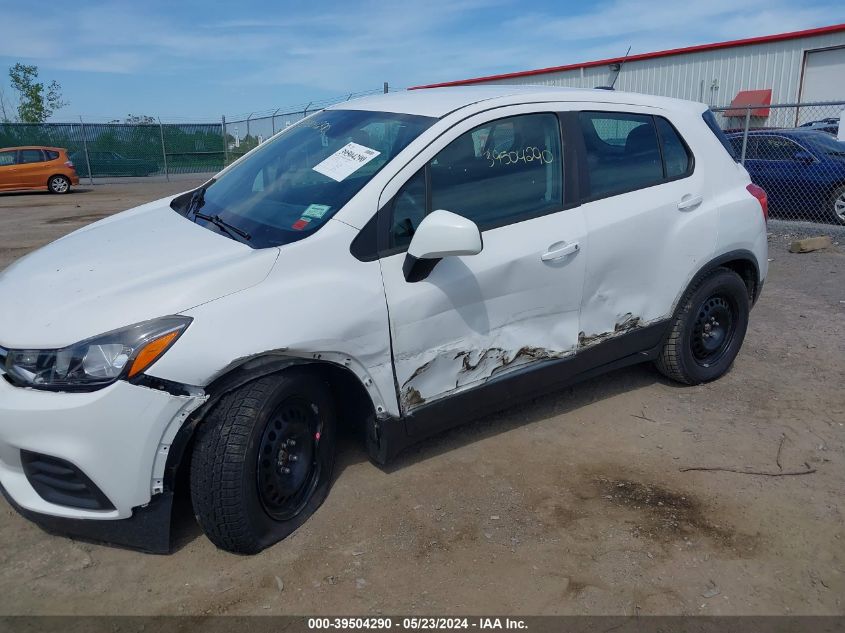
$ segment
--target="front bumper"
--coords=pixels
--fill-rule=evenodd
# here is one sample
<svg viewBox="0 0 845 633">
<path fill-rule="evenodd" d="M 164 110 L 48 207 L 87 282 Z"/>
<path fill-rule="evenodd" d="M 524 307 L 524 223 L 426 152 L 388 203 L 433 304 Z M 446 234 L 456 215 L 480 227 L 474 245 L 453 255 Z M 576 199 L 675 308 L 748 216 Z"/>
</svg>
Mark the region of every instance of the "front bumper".
<svg viewBox="0 0 845 633">
<path fill-rule="evenodd" d="M 58 393 L 15 387 L 0 374 L 0 485 L 5 494 L 26 517 L 33 518 L 33 514 L 85 523 L 121 521 L 131 517 L 164 493 L 163 478 L 170 442 L 189 415 L 205 400 L 205 396 L 181 396 L 120 381 L 106 388 L 90 393 Z M 83 472 L 108 499 L 114 509 L 94 510 L 53 503 L 44 499 L 31 484 L 26 475 L 21 457 L 22 450 L 65 460 Z"/>
</svg>

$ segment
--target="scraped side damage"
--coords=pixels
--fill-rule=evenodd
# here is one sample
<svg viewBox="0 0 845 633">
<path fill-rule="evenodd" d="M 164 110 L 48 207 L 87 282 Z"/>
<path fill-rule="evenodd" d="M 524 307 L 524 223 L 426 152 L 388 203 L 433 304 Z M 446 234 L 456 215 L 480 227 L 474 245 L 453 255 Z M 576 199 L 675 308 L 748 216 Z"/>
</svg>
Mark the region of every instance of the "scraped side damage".
<svg viewBox="0 0 845 633">
<path fill-rule="evenodd" d="M 639 316 L 633 316 L 630 312 L 625 314 L 616 322 L 612 331 L 605 332 L 587 335 L 584 331 L 579 332 L 578 343 L 579 349 L 587 348 L 605 341 L 613 337 L 621 335 L 642 327 L 646 325 Z"/>
<path fill-rule="evenodd" d="M 515 351 L 509 351 L 502 348 L 490 348 L 482 350 L 442 350 L 434 358 L 419 366 L 403 384 L 401 390 L 401 399 L 402 409 L 406 412 L 431 400 L 470 387 L 506 372 L 532 363 L 565 357 L 572 354 L 572 350 L 561 352 L 530 346 L 524 346 Z M 424 397 L 423 393 L 430 394 L 428 398 Z"/>
</svg>

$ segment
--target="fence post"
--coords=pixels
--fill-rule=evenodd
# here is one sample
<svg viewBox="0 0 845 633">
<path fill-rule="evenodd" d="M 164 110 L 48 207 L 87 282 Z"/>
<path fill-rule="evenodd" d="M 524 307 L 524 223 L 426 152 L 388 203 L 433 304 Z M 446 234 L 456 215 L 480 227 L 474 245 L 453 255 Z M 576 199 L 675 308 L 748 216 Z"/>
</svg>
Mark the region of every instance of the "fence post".
<svg viewBox="0 0 845 633">
<path fill-rule="evenodd" d="M 163 131 L 163 126 L 159 117 L 158 120 L 160 128 L 160 132 L 162 148 L 162 152 L 164 163 L 164 168 L 166 179 L 169 183 L 169 175 L 166 150 L 165 139 Z"/>
<path fill-rule="evenodd" d="M 226 127 L 226 123 L 225 114 L 221 118 L 221 127 L 223 140 L 224 156 L 224 169 L 228 163 L 228 147 Z"/>
<path fill-rule="evenodd" d="M 387 94 L 389 91 L 389 87 L 388 82 L 385 81 L 383 84 L 383 90 L 384 94 Z"/>
<path fill-rule="evenodd" d="M 90 162 L 85 131 L 85 127 L 84 122 L 80 114 L 81 133 L 83 142 L 83 146 L 86 164 L 89 180 L 89 184 L 93 185 L 93 177 L 90 166 Z"/>
<path fill-rule="evenodd" d="M 751 107 L 750 106 L 746 108 L 746 112 L 744 126 L 740 163 L 744 165 L 745 160 L 749 129 L 750 121 Z"/>
<path fill-rule="evenodd" d="M 278 112 L 281 108 L 279 108 L 272 114 L 271 118 L 272 134 L 274 136 L 276 132 L 275 129 L 275 117 Z"/>
</svg>

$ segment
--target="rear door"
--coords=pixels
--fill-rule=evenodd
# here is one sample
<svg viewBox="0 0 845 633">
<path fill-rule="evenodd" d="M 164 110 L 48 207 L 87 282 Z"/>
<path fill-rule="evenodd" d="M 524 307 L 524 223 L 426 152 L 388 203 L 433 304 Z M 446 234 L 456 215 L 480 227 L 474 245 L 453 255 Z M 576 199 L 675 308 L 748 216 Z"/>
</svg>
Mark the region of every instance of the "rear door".
<svg viewBox="0 0 845 633">
<path fill-rule="evenodd" d="M 602 110 L 578 112 L 583 158 L 582 208 L 588 239 L 584 251 L 587 269 L 584 287 L 579 349 L 583 350 L 626 333 L 638 331 L 646 337 L 659 328 L 645 331 L 641 328 L 669 317 L 674 301 L 691 276 L 713 251 L 718 227 L 709 211 L 719 206 L 717 190 L 706 191 L 703 166 L 696 166 L 693 154 L 666 112 L 655 109 L 605 105 Z M 639 343 L 651 344 L 650 339 Z"/>
<path fill-rule="evenodd" d="M 8 190 L 21 188 L 20 177 L 17 164 L 17 150 L 4 150 L 0 152 L 0 190 Z"/>
<path fill-rule="evenodd" d="M 49 175 L 46 174 L 44 154 L 41 149 L 24 149 L 19 150 L 18 165 L 22 186 L 26 188 L 33 188 L 46 187 Z"/>
<path fill-rule="evenodd" d="M 395 374 L 403 413 L 532 364 L 574 355 L 577 343 L 579 315 L 585 260 L 580 250 L 585 236 L 581 210 L 569 203 L 564 180 L 570 148 L 554 111 L 533 111 L 529 105 L 499 109 L 465 120 L 430 146 L 393 180 L 400 184 L 386 188 L 381 203 L 387 236 L 381 264 L 390 318 Z M 478 255 L 442 258 L 424 281 L 406 282 L 402 270 L 406 250 L 415 230 L 425 213 L 442 208 L 473 220 L 482 232 L 483 250 Z"/>
</svg>

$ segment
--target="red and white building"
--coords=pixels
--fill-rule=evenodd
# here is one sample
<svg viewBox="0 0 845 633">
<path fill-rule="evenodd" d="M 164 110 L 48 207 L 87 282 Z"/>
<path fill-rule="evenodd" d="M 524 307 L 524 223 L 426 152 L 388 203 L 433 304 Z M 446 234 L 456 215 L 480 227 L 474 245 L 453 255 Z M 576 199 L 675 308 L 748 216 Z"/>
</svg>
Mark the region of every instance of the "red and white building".
<svg viewBox="0 0 845 633">
<path fill-rule="evenodd" d="M 439 83 L 417 88 L 477 84 L 526 84 L 590 88 L 610 85 L 616 77 L 615 89 L 700 101 L 712 106 L 781 103 L 845 101 L 845 23 L 820 28 L 648 53 L 632 54 L 624 62 L 622 57 Z"/>
</svg>

